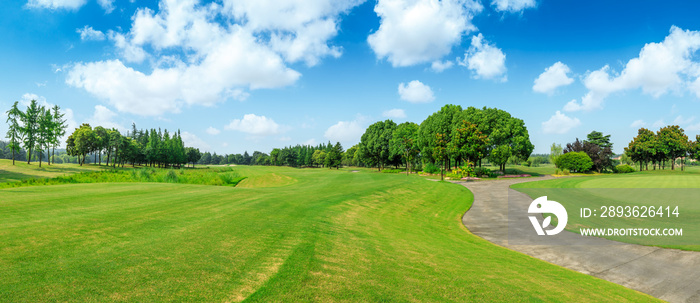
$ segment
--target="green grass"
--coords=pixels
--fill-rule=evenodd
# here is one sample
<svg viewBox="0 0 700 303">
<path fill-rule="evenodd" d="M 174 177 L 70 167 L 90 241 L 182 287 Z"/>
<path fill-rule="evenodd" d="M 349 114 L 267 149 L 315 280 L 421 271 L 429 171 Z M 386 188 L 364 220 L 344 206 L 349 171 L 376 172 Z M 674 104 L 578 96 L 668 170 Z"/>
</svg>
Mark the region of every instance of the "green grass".
<svg viewBox="0 0 700 303">
<path fill-rule="evenodd" d="M 615 174 L 586 177 L 560 178 L 542 181 L 515 184 L 511 187 L 526 194 L 533 198 L 545 196 L 564 205 L 569 212 L 567 230 L 578 233 L 582 227 L 594 228 L 599 227 L 634 228 L 683 228 L 683 237 L 651 237 L 605 236 L 609 239 L 631 243 L 687 250 L 700 251 L 700 225 L 697 220 L 700 216 L 700 206 L 697 202 L 697 197 L 700 193 L 700 174 L 696 169 L 684 172 L 665 170 L 663 171 L 646 171 L 627 174 Z M 629 217 L 603 218 L 597 216 L 582 219 L 578 211 L 583 208 L 601 211 L 601 206 L 664 206 L 679 207 L 680 217 L 650 218 Z"/>
<path fill-rule="evenodd" d="M 424 302 L 447 301 L 541 302 L 590 301 L 657 301 L 651 297 L 615 284 L 550 264 L 492 244 L 467 232 L 460 219 L 472 202 L 472 194 L 462 186 L 443 182 L 433 182 L 414 176 L 347 170 L 234 167 L 242 175 L 251 176 L 239 185 L 248 184 L 249 188 L 162 183 L 102 183 L 10 188 L 0 190 L 0 291 L 3 301 L 47 302 L 60 301 L 151 301 L 258 302 L 413 301 Z"/>
<path fill-rule="evenodd" d="M 38 162 L 32 162 L 30 165 L 23 161 L 16 161 L 14 166 L 12 164 L 12 160 L 0 159 L 0 183 L 7 182 L 14 182 L 38 178 L 51 178 L 83 172 L 96 171 L 102 170 L 105 166 L 91 165 L 91 164 L 80 166 L 77 164 L 56 164 L 48 165 L 44 162 L 40 169 Z"/>
<path fill-rule="evenodd" d="M 162 169 L 146 167 L 144 168 L 105 168 L 105 170 L 70 174 L 53 178 L 25 179 L 21 181 L 15 182 L 0 183 L 0 188 L 31 186 L 85 183 L 137 182 L 149 182 L 191 184 L 223 186 L 235 186 L 247 177 L 241 176 L 230 167 L 223 167 L 211 169 Z"/>
</svg>

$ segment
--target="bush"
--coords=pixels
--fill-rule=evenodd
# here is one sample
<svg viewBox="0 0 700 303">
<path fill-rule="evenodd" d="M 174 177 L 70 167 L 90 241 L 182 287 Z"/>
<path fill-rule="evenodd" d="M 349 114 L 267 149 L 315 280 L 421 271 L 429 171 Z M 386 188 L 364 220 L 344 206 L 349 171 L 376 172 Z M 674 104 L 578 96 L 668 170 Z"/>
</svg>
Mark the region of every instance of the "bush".
<svg viewBox="0 0 700 303">
<path fill-rule="evenodd" d="M 570 152 L 562 155 L 557 158 L 555 164 L 557 168 L 564 169 L 575 172 L 585 172 L 589 171 L 593 167 L 593 163 L 590 157 L 584 152 Z"/>
<path fill-rule="evenodd" d="M 440 172 L 440 168 L 436 165 L 432 163 L 426 163 L 423 168 L 423 171 L 427 173 L 433 174 L 438 173 Z"/>
<path fill-rule="evenodd" d="M 478 177 L 484 176 L 485 175 L 490 176 L 491 172 L 491 170 L 487 168 L 483 167 L 479 167 L 474 169 L 474 174 Z"/>
<path fill-rule="evenodd" d="M 561 172 L 562 175 L 569 175 L 570 173 L 571 172 L 567 169 L 563 169 Z"/>
<path fill-rule="evenodd" d="M 385 173 L 402 173 L 405 171 L 401 169 L 384 169 L 380 172 Z"/>
<path fill-rule="evenodd" d="M 523 166 L 530 167 L 531 165 L 531 161 L 529 160 L 527 161 L 525 161 L 520 164 Z"/>
<path fill-rule="evenodd" d="M 630 173 L 635 172 L 635 169 L 629 165 L 625 164 L 623 164 L 615 167 L 617 173 Z"/>
</svg>

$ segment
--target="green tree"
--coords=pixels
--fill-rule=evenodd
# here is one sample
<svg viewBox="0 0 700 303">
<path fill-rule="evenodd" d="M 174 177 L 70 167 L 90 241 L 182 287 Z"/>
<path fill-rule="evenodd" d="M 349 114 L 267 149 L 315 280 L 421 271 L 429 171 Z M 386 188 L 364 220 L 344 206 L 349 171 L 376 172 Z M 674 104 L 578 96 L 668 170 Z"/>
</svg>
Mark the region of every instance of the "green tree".
<svg viewBox="0 0 700 303">
<path fill-rule="evenodd" d="M 15 165 L 15 153 L 20 153 L 20 142 L 23 141 L 23 135 L 22 128 L 19 123 L 20 123 L 23 114 L 21 110 L 18 109 L 18 102 L 14 102 L 14 103 L 10 110 L 6 111 L 7 115 L 8 130 L 6 136 L 9 140 L 8 148 L 11 150 L 12 154 L 13 165 Z"/>
<path fill-rule="evenodd" d="M 444 168 L 445 170 L 444 162 L 445 164 L 448 157 L 448 152 L 447 147 L 448 145 L 447 136 L 438 132 L 434 137 L 434 141 L 432 145 L 433 146 L 432 150 L 433 156 L 437 163 L 440 164 L 441 170 L 441 180 L 444 180 Z"/>
<path fill-rule="evenodd" d="M 338 170 L 341 164 L 343 151 L 342 145 L 338 142 L 329 150 L 324 160 L 324 162 L 325 166 L 329 168 L 329 169 L 334 167 Z"/>
<path fill-rule="evenodd" d="M 415 123 L 411 122 L 405 122 L 398 125 L 393 133 L 390 141 L 391 151 L 396 154 L 400 154 L 406 166 L 406 174 L 409 175 L 410 171 L 410 164 L 417 155 L 419 151 L 417 140 L 418 130 L 419 126 Z"/>
<path fill-rule="evenodd" d="M 386 120 L 384 121 L 380 121 L 370 125 L 362 136 L 359 148 L 366 160 L 365 162 L 376 165 L 379 171 L 389 161 L 391 154 L 390 147 L 390 143 L 396 124 L 391 120 Z"/>
<path fill-rule="evenodd" d="M 550 163 L 555 163 L 556 159 L 563 154 L 563 149 L 561 145 L 560 144 L 552 143 L 552 145 L 550 148 L 550 156 L 549 154 Z"/>
<path fill-rule="evenodd" d="M 633 139 L 625 149 L 625 153 L 627 153 L 633 161 L 639 163 L 641 172 L 644 164 L 648 171 L 648 163 L 655 158 L 657 151 L 657 140 L 656 135 L 652 131 L 645 128 L 640 128 L 638 131 L 638 135 Z"/>
<path fill-rule="evenodd" d="M 326 156 L 327 156 L 325 151 L 318 149 L 317 151 L 316 149 L 312 155 L 313 163 L 316 165 L 324 165 Z"/>
<path fill-rule="evenodd" d="M 589 156 L 584 152 L 580 151 L 578 152 L 569 152 L 564 154 L 558 158 L 555 164 L 558 168 L 563 169 L 567 169 L 573 172 L 586 172 L 590 170 L 593 166 L 593 162 Z"/>
<path fill-rule="evenodd" d="M 23 143 L 24 147 L 27 151 L 27 163 L 29 164 L 31 160 L 32 151 L 36 148 L 37 141 L 39 136 L 39 117 L 41 113 L 41 107 L 38 105 L 36 100 L 31 100 L 29 105 L 26 111 L 21 115 L 21 119 L 22 125 L 21 130 L 24 135 L 24 139 Z"/>
<path fill-rule="evenodd" d="M 435 148 L 434 144 L 436 143 L 435 139 L 437 134 L 441 134 L 446 145 L 451 138 L 451 133 L 453 126 L 453 120 L 461 114 L 462 110 L 461 106 L 448 104 L 444 106 L 437 112 L 432 114 L 421 123 L 418 130 L 417 141 L 421 156 L 423 160 L 443 166 L 447 166 L 448 157 L 441 157 L 444 163 L 436 163 L 438 160 L 434 154 Z"/>
<path fill-rule="evenodd" d="M 66 131 L 66 119 L 63 118 L 65 114 L 60 111 L 60 107 L 58 105 L 54 105 L 52 109 L 53 120 L 53 124 L 52 131 L 53 129 L 52 140 L 52 155 L 51 159 L 55 157 L 55 149 L 60 143 L 60 139 L 65 135 Z"/>
<path fill-rule="evenodd" d="M 474 164 L 484 157 L 486 152 L 488 141 L 488 137 L 480 132 L 475 125 L 463 119 L 461 122 L 457 123 L 452 131 L 452 137 L 448 145 L 448 150 L 456 160 L 465 159 Z"/>
<path fill-rule="evenodd" d="M 687 135 L 685 135 L 684 130 L 677 125 L 667 126 L 660 129 L 657 133 L 657 141 L 660 148 L 663 149 L 664 153 L 671 161 L 671 169 L 674 170 L 675 166 L 675 160 L 680 157 L 684 156 L 687 152 L 689 148 Z"/>
</svg>

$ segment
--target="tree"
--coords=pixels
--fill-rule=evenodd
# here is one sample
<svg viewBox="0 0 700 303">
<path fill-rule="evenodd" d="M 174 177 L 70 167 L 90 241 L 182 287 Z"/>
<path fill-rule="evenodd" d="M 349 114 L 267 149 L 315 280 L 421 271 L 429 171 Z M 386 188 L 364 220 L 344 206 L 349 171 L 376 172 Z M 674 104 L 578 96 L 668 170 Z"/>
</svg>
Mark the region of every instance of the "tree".
<svg viewBox="0 0 700 303">
<path fill-rule="evenodd" d="M 511 147 L 508 145 L 500 145 L 492 149 L 488 157 L 489 161 L 499 166 L 499 170 L 505 173 L 505 165 L 512 154 Z"/>
<path fill-rule="evenodd" d="M 53 141 L 53 116 L 49 110 L 45 110 L 42 106 L 38 119 L 38 123 L 36 149 L 39 155 L 39 167 L 41 167 L 42 160 L 43 156 L 43 151 L 48 151 L 49 147 Z"/>
<path fill-rule="evenodd" d="M 418 125 L 412 122 L 405 122 L 398 125 L 392 135 L 390 142 L 391 150 L 393 153 L 401 155 L 406 165 L 406 174 L 410 174 L 410 164 L 419 151 L 417 141 Z"/>
<path fill-rule="evenodd" d="M 488 137 L 480 132 L 475 125 L 463 119 L 452 131 L 452 138 L 448 144 L 449 151 L 456 160 L 465 159 L 472 163 L 476 163 L 485 156 L 488 142 Z"/>
<path fill-rule="evenodd" d="M 550 163 L 555 163 L 556 159 L 563 154 L 563 150 L 561 145 L 560 144 L 552 143 L 552 145 L 550 149 L 550 153 L 549 160 L 550 158 Z"/>
<path fill-rule="evenodd" d="M 14 103 L 10 110 L 7 111 L 7 122 L 9 127 L 7 132 L 6 137 L 10 140 L 8 146 L 12 153 L 13 165 L 15 165 L 15 152 L 19 153 L 20 149 L 20 142 L 23 141 L 23 135 L 22 128 L 19 124 L 23 114 L 21 110 L 18 109 L 18 102 L 14 102 Z"/>
<path fill-rule="evenodd" d="M 355 166 L 357 165 L 354 160 L 354 157 L 358 148 L 356 144 L 344 152 L 342 161 L 343 165 L 348 166 Z"/>
<path fill-rule="evenodd" d="M 433 145 L 432 143 L 433 149 L 432 147 L 433 156 L 439 164 L 445 163 L 445 159 L 447 159 L 448 155 L 447 147 L 449 142 L 446 139 L 446 135 L 439 133 L 435 134 Z M 445 167 L 441 165 L 441 180 L 444 180 L 444 169 Z"/>
<path fill-rule="evenodd" d="M 338 141 L 329 151 L 326 156 L 324 160 L 324 164 L 330 169 L 330 168 L 334 167 L 338 170 L 341 164 L 343 150 L 342 146 Z"/>
<path fill-rule="evenodd" d="M 684 134 L 684 130 L 677 125 L 662 127 L 657 133 L 657 140 L 659 148 L 662 149 L 667 158 L 671 160 L 671 169 L 674 170 L 675 166 L 675 159 L 679 157 L 684 156 L 689 148 L 688 143 L 688 137 Z"/>
<path fill-rule="evenodd" d="M 613 145 L 610 141 L 610 135 L 605 135 L 604 136 L 602 132 L 594 131 L 593 131 L 587 135 L 587 140 L 584 141 L 586 141 L 597 145 L 602 149 L 607 147 L 608 148 L 612 149 Z"/>
<path fill-rule="evenodd" d="M 326 152 L 322 150 L 318 149 L 317 151 L 316 149 L 312 155 L 313 163 L 316 165 L 324 165 L 326 156 Z"/>
<path fill-rule="evenodd" d="M 23 143 L 24 147 L 27 151 L 27 164 L 30 164 L 32 152 L 35 148 L 37 143 L 38 136 L 39 122 L 39 118 L 41 111 L 41 107 L 38 105 L 36 100 L 31 100 L 26 112 L 21 115 L 21 120 L 22 124 L 21 131 L 24 135 L 24 139 Z"/>
<path fill-rule="evenodd" d="M 584 152 L 580 151 L 578 152 L 569 152 L 564 154 L 558 158 L 555 164 L 558 168 L 563 169 L 567 169 L 573 172 L 586 172 L 590 170 L 593 166 L 593 162 L 589 156 Z"/>
<path fill-rule="evenodd" d="M 384 121 L 380 121 L 370 125 L 362 136 L 359 148 L 366 159 L 368 163 L 377 165 L 379 171 L 381 171 L 382 166 L 388 162 L 391 154 L 389 147 L 389 143 L 392 137 L 394 129 L 396 128 L 396 124 L 391 120 L 386 120 Z"/>
<path fill-rule="evenodd" d="M 61 113 L 59 105 L 54 105 L 52 114 L 53 116 L 53 131 L 52 144 L 53 148 L 52 153 L 52 159 L 55 155 L 55 149 L 60 143 L 60 138 L 64 136 L 66 132 L 66 120 L 63 118 L 65 114 Z"/>
<path fill-rule="evenodd" d="M 631 159 L 639 164 L 641 172 L 643 163 L 648 171 L 648 163 L 655 158 L 657 151 L 656 135 L 651 131 L 645 128 L 640 128 L 638 131 L 638 135 L 633 139 L 625 149 L 625 153 L 629 155 Z"/>
<path fill-rule="evenodd" d="M 191 147 L 187 147 L 186 149 L 187 159 L 188 163 L 192 163 L 192 167 L 194 168 L 197 161 L 199 161 L 202 156 L 202 154 L 199 150 L 199 149 Z"/>
<path fill-rule="evenodd" d="M 448 104 L 444 106 L 437 112 L 432 114 L 421 123 L 418 130 L 417 139 L 417 144 L 420 151 L 421 157 L 429 162 L 434 163 L 438 161 L 438 158 L 434 154 L 436 146 L 434 145 L 437 141 L 435 139 L 437 134 L 441 134 L 441 136 L 445 142 L 447 144 L 451 138 L 451 133 L 453 126 L 453 122 L 454 118 L 462 113 L 462 109 L 461 106 Z M 447 166 L 446 163 L 449 157 L 445 156 L 446 157 L 440 157 L 444 163 L 435 163 L 441 166 Z"/>
</svg>

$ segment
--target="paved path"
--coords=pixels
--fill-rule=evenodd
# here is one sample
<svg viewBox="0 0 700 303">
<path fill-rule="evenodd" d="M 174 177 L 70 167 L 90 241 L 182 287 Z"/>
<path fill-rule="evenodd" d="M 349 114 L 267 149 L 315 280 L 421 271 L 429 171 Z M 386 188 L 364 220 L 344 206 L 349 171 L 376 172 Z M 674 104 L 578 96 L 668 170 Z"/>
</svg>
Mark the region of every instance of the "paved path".
<svg viewBox="0 0 700 303">
<path fill-rule="evenodd" d="M 556 236 L 558 245 L 521 245 L 521 239 L 529 237 L 537 237 L 531 224 L 527 217 L 527 209 L 532 201 L 528 196 L 509 188 L 510 184 L 548 179 L 552 177 L 471 182 L 461 183 L 473 192 L 475 198 L 472 207 L 463 217 L 463 223 L 471 232 L 491 242 L 543 260 L 631 288 L 670 302 L 700 302 L 700 252 L 692 252 L 621 243 L 599 238 L 585 237 L 566 231 Z M 510 217 L 512 227 L 508 226 L 509 199 L 511 212 L 515 210 L 524 214 L 521 219 Z"/>
</svg>

